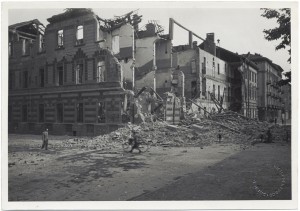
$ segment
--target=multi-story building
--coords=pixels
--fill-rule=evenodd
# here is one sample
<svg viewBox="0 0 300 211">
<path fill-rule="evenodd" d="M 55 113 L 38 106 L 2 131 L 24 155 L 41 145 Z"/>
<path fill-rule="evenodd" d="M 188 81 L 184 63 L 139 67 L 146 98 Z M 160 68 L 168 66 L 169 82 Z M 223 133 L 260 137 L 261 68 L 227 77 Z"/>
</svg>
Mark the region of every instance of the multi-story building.
<svg viewBox="0 0 300 211">
<path fill-rule="evenodd" d="M 286 84 L 281 87 L 282 93 L 282 99 L 284 110 L 283 108 L 282 115 L 282 119 L 284 124 L 287 123 L 291 123 L 291 91 L 291 86 L 290 84 Z"/>
<path fill-rule="evenodd" d="M 132 83 L 133 79 L 131 63 L 134 59 L 133 49 L 134 29 L 132 20 L 129 14 L 118 19 L 117 23 L 101 19 L 89 9 L 72 9 L 60 14 L 56 15 L 48 19 L 49 24 L 45 27 L 37 20 L 20 23 L 9 26 L 9 130 L 16 132 L 40 133 L 46 126 L 52 134 L 58 134 L 91 135 L 104 133 L 119 127 L 122 122 L 122 104 L 125 96 L 124 87 L 125 82 Z"/>
<path fill-rule="evenodd" d="M 245 56 L 252 61 L 259 67 L 257 79 L 258 83 L 258 116 L 259 120 L 268 121 L 280 121 L 282 117 L 281 115 L 283 107 L 283 103 L 281 93 L 282 95 L 282 88 L 276 83 L 282 79 L 282 75 L 283 69 L 278 65 L 274 63 L 269 59 L 259 54 L 249 54 Z"/>
<path fill-rule="evenodd" d="M 257 73 L 258 67 L 254 63 L 239 55 L 230 51 L 215 45 L 213 37 L 213 33 L 209 33 L 207 39 L 199 46 L 206 54 L 210 55 L 214 54 L 215 58 L 213 57 L 212 63 L 213 73 L 217 72 L 215 67 L 214 69 L 214 61 L 216 61 L 218 73 L 216 78 L 223 84 L 224 92 L 224 101 L 228 109 L 242 114 L 248 117 L 253 118 L 257 118 Z M 207 47 L 206 41 L 210 39 L 210 48 Z M 206 60 L 207 56 L 203 58 Z M 209 51 L 212 54 L 208 54 Z M 218 67 L 221 66 L 222 68 Z M 205 76 L 205 70 L 204 73 Z"/>
</svg>

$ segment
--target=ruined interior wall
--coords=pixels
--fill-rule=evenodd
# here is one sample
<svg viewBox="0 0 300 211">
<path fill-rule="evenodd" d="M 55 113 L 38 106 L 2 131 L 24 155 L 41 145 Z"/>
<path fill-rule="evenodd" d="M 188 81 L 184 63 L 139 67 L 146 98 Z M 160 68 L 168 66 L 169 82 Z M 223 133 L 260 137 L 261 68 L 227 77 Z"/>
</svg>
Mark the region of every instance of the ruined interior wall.
<svg viewBox="0 0 300 211">
<path fill-rule="evenodd" d="M 154 85 L 154 71 L 151 71 L 149 72 L 140 79 L 139 80 L 135 80 L 135 86 L 138 90 L 139 89 L 145 86 L 148 87 L 152 87 L 153 89 Z"/>
<path fill-rule="evenodd" d="M 184 73 L 185 82 L 184 80 L 184 82 L 185 96 L 188 98 L 192 98 L 192 82 L 196 82 L 200 80 L 197 77 L 197 70 L 196 63 L 197 51 L 194 49 L 189 49 L 187 50 L 174 53 L 173 54 L 173 67 L 177 67 L 179 64 L 180 69 L 178 69 Z M 179 77 L 182 77 L 180 73 Z M 198 89 L 197 92 L 199 91 Z"/>
<path fill-rule="evenodd" d="M 153 70 L 153 63 L 155 51 L 154 43 L 157 38 L 156 36 L 154 37 L 147 37 L 140 39 L 136 39 L 136 49 L 135 58 L 136 62 L 135 69 L 135 78 L 137 81 L 141 79 L 147 75 L 147 74 Z"/>
</svg>

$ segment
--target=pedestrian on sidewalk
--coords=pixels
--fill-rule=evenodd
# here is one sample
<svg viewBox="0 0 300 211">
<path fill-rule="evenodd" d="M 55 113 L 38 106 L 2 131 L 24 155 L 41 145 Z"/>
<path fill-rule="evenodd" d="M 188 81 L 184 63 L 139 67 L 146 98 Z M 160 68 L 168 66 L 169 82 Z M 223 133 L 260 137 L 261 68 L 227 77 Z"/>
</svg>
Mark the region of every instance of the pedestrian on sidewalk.
<svg viewBox="0 0 300 211">
<path fill-rule="evenodd" d="M 221 131 L 219 129 L 218 138 L 218 142 L 220 143 L 222 138 Z"/>
<path fill-rule="evenodd" d="M 42 139 L 43 143 L 41 149 L 45 148 L 46 151 L 48 148 L 48 129 L 46 129 L 42 134 Z"/>
</svg>

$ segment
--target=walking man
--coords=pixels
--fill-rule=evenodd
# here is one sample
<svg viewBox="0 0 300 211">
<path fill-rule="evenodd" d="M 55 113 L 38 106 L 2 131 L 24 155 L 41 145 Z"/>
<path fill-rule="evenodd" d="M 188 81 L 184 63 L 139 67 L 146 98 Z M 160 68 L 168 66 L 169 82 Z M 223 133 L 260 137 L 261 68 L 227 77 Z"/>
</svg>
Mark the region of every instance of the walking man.
<svg viewBox="0 0 300 211">
<path fill-rule="evenodd" d="M 42 137 L 43 143 L 41 149 L 45 148 L 46 151 L 48 148 L 48 129 L 47 129 L 42 133 Z"/>
</svg>

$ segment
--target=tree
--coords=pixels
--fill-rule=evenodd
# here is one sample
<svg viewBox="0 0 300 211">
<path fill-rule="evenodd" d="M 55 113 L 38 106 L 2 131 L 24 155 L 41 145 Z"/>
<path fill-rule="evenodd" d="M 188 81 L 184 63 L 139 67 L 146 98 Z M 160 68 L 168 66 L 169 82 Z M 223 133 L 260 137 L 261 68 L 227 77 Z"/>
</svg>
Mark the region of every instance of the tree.
<svg viewBox="0 0 300 211">
<path fill-rule="evenodd" d="M 268 19 L 273 19 L 273 18 L 277 19 L 278 26 L 272 29 L 266 29 L 263 31 L 265 34 L 265 39 L 269 41 L 277 40 L 280 39 L 281 41 L 275 48 L 275 50 L 284 49 L 288 46 L 288 52 L 290 56 L 291 54 L 291 44 L 290 46 L 291 38 L 291 25 L 290 20 L 291 11 L 289 8 L 285 8 L 279 9 L 278 10 L 274 9 L 262 8 L 263 12 L 264 13 L 260 16 L 267 18 Z M 286 75 L 287 79 L 284 79 L 278 83 L 283 85 L 289 83 L 291 80 L 291 73 L 290 71 L 284 74 Z M 288 62 L 291 63 L 291 57 L 289 57 Z"/>
</svg>

